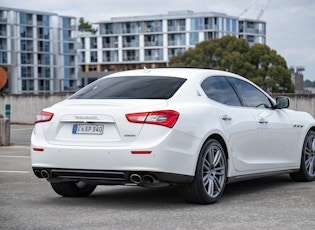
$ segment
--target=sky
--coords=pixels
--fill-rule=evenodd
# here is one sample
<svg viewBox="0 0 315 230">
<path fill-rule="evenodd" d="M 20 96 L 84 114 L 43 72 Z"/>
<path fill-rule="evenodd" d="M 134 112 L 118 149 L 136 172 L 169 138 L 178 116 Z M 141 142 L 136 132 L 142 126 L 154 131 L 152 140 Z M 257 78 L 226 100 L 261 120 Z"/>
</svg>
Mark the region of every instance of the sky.
<svg viewBox="0 0 315 230">
<path fill-rule="evenodd" d="M 231 16 L 240 16 L 244 18 L 257 19 L 260 14 L 261 16 L 260 20 L 267 21 L 267 45 L 274 50 L 285 59 L 289 68 L 292 66 L 302 66 L 305 68 L 304 75 L 304 80 L 308 80 L 315 81 L 315 0 L 159 0 L 157 1 L 147 0 L 56 0 L 0 0 L 0 6 L 22 9 L 50 12 L 63 16 L 73 16 L 78 18 L 83 17 L 87 22 L 94 23 L 105 20 L 110 20 L 111 17 L 133 16 L 159 14 L 166 14 L 170 11 L 185 10 L 191 10 L 195 12 L 206 12 L 210 11 L 224 13 Z"/>
</svg>

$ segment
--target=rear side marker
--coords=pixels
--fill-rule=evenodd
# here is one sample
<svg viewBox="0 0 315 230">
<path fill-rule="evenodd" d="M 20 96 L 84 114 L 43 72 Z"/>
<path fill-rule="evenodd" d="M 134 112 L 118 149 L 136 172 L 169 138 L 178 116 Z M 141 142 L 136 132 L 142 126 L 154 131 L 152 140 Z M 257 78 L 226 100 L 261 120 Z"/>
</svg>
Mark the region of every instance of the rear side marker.
<svg viewBox="0 0 315 230">
<path fill-rule="evenodd" d="M 33 151 L 43 152 L 45 150 L 42 148 L 33 148 Z"/>
<path fill-rule="evenodd" d="M 132 154 L 151 154 L 152 151 L 131 151 Z"/>
</svg>

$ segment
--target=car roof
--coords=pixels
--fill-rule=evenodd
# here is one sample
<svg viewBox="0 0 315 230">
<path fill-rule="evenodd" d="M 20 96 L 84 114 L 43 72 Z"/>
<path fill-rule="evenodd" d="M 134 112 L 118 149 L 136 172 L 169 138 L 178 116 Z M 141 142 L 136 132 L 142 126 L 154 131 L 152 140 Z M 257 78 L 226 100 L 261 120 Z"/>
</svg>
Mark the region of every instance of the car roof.
<svg viewBox="0 0 315 230">
<path fill-rule="evenodd" d="M 119 72 L 109 75 L 105 76 L 108 77 L 112 77 L 133 76 L 160 76 L 177 77 L 189 79 L 192 78 L 210 76 L 222 75 L 227 76 L 231 76 L 239 78 L 243 78 L 241 76 L 228 72 L 224 71 L 208 69 L 194 68 L 155 68 L 151 69 L 143 68 L 145 69 L 131 70 Z"/>
</svg>

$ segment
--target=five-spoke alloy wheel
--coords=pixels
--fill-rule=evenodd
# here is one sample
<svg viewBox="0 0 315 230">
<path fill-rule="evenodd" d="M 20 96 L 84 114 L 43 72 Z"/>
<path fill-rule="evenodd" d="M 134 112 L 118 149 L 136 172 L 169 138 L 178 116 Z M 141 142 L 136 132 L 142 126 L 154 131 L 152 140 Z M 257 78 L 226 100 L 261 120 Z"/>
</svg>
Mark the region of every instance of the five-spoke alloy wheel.
<svg viewBox="0 0 315 230">
<path fill-rule="evenodd" d="M 301 160 L 301 164 L 300 169 L 298 172 L 289 174 L 294 181 L 311 181 L 315 180 L 315 132 L 311 130 L 307 133 L 303 146 Z"/>
<path fill-rule="evenodd" d="M 194 203 L 199 203 L 208 204 L 215 203 L 221 196 L 224 190 L 226 182 L 227 174 L 227 164 L 225 152 L 222 146 L 218 141 L 214 139 L 209 139 L 204 145 L 199 156 L 196 169 L 194 181 L 188 186 L 180 189 L 179 191 L 181 195 L 186 201 Z"/>
</svg>

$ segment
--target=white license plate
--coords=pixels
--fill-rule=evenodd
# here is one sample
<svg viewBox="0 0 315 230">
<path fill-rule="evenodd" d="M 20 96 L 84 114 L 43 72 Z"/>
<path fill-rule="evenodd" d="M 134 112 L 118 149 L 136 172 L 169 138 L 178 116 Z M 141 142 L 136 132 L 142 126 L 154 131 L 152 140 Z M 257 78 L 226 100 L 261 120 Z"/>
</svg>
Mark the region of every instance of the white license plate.
<svg viewBox="0 0 315 230">
<path fill-rule="evenodd" d="M 104 126 L 104 125 L 86 124 L 74 124 L 72 129 L 72 133 L 75 134 L 86 134 L 101 135 L 103 134 Z"/>
</svg>

